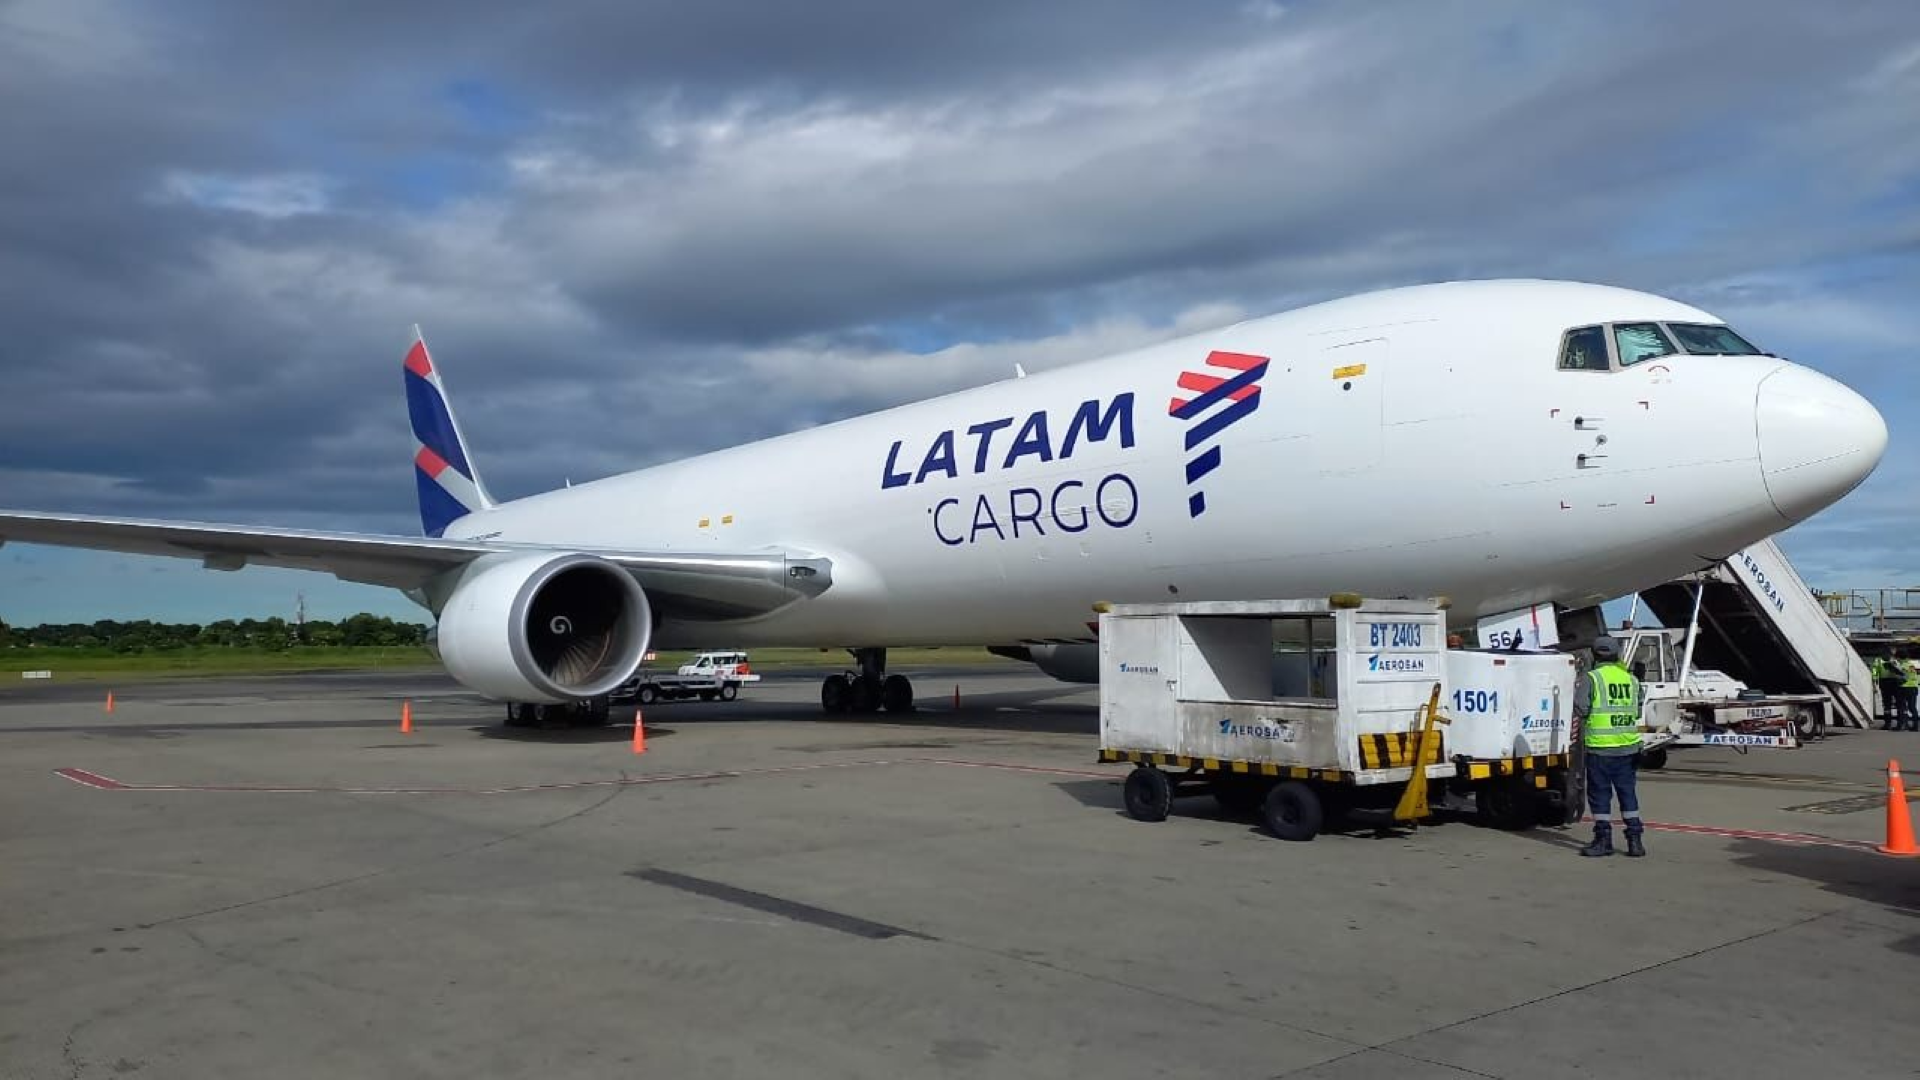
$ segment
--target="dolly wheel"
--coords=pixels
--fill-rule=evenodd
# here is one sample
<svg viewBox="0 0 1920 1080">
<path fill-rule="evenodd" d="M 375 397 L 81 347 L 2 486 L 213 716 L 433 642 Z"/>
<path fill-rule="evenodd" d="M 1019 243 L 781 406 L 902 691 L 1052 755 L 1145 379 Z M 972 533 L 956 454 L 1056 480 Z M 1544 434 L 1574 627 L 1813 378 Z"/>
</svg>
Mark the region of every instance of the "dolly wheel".
<svg viewBox="0 0 1920 1080">
<path fill-rule="evenodd" d="M 1304 841 L 1312 840 L 1319 832 L 1323 821 L 1323 809 L 1319 795 L 1308 785 L 1298 781 L 1286 781 L 1276 785 L 1268 794 L 1263 807 L 1263 817 L 1270 831 L 1281 840 Z"/>
<path fill-rule="evenodd" d="M 1529 776 L 1524 775 L 1493 780 L 1478 787 L 1475 792 L 1477 811 L 1484 823 L 1494 828 L 1509 831 L 1522 831 L 1532 828 L 1539 820 L 1538 805 Z"/>
<path fill-rule="evenodd" d="M 1642 753 L 1638 764 L 1639 768 L 1647 770 L 1658 770 L 1664 768 L 1668 763 L 1668 748 L 1663 746 Z"/>
<path fill-rule="evenodd" d="M 1170 815 L 1173 797 L 1173 785 L 1165 773 L 1152 766 L 1142 765 L 1135 768 L 1126 779 L 1123 794 L 1127 813 L 1136 820 L 1147 822 L 1162 822 Z"/>
<path fill-rule="evenodd" d="M 1220 776 L 1211 781 L 1213 794 L 1223 814 L 1236 818 L 1249 818 L 1261 813 L 1265 792 L 1258 781 L 1243 777 Z"/>
</svg>

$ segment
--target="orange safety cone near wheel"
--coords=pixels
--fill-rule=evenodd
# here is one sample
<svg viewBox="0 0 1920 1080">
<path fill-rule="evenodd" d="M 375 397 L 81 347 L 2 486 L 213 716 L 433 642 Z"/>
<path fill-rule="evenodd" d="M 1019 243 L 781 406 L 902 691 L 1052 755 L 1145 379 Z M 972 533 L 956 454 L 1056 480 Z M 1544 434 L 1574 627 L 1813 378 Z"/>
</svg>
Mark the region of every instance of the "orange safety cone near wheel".
<svg viewBox="0 0 1920 1080">
<path fill-rule="evenodd" d="M 115 703 L 113 694 L 110 690 L 107 695 L 104 707 L 104 712 L 111 715 L 115 710 Z"/>
<path fill-rule="evenodd" d="M 404 701 L 401 713 L 400 731 L 403 735 L 412 733 L 412 722 L 411 705 L 410 700 Z"/>
<path fill-rule="evenodd" d="M 633 729 L 632 750 L 633 755 L 640 755 L 646 752 L 642 711 L 636 707 Z"/>
<path fill-rule="evenodd" d="M 1887 843 L 1877 848 L 1882 854 L 1912 856 L 1920 855 L 1920 847 L 1916 845 L 1911 817 L 1897 760 L 1890 759 L 1888 766 Z"/>
</svg>

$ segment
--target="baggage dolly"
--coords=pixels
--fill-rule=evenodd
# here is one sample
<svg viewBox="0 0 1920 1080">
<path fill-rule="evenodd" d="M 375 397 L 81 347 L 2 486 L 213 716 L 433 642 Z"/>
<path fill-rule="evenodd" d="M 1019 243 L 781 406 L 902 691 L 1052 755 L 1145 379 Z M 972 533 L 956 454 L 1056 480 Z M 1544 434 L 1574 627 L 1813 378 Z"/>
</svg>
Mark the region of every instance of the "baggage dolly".
<svg viewBox="0 0 1920 1080">
<path fill-rule="evenodd" d="M 1493 669 L 1492 659 L 1457 659 L 1445 649 L 1445 613 L 1433 603 L 1338 596 L 1322 599 L 1109 606 L 1101 615 L 1101 762 L 1135 764 L 1123 790 L 1127 813 L 1141 821 L 1165 820 L 1177 796 L 1210 792 L 1231 813 L 1259 812 L 1270 830 L 1284 840 L 1310 840 L 1331 820 L 1355 810 L 1391 811 L 1397 821 L 1414 822 L 1429 816 L 1432 800 L 1454 796 L 1473 799 L 1488 818 L 1508 828 L 1527 827 L 1562 804 L 1568 766 L 1560 704 L 1570 697 L 1573 660 L 1553 653 L 1513 660 L 1513 671 L 1532 679 L 1525 703 L 1512 691 L 1476 689 L 1466 708 L 1447 715 L 1450 665 Z M 1531 706 L 1542 688 L 1554 717 L 1544 718 Z"/>
</svg>

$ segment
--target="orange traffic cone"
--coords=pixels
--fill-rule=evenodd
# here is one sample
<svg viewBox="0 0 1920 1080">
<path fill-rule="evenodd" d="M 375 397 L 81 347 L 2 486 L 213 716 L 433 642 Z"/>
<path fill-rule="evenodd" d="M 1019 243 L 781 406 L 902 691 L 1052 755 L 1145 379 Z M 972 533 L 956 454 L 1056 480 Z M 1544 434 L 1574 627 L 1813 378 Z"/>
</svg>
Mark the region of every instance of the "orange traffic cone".
<svg viewBox="0 0 1920 1080">
<path fill-rule="evenodd" d="M 412 724 L 411 705 L 410 700 L 403 702 L 400 726 L 400 732 L 404 734 L 410 734 L 412 731 Z"/>
<path fill-rule="evenodd" d="M 637 755 L 643 755 L 646 751 L 642 711 L 636 707 L 634 720 L 632 744 L 632 754 Z"/>
<path fill-rule="evenodd" d="M 115 703 L 113 694 L 110 690 L 107 695 L 104 707 L 104 712 L 111 715 L 115 710 Z"/>
<path fill-rule="evenodd" d="M 1877 848 L 1881 853 L 1892 855 L 1913 856 L 1920 855 L 1920 846 L 1916 846 L 1911 816 L 1908 808 L 1898 762 L 1890 759 L 1888 766 L 1887 843 Z"/>
</svg>

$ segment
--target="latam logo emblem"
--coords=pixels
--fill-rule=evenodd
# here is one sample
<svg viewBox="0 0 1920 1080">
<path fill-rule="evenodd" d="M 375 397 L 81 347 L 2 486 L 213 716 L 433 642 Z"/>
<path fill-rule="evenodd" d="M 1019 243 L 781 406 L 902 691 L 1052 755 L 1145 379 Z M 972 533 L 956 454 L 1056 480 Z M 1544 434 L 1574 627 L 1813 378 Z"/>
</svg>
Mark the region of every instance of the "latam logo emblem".
<svg viewBox="0 0 1920 1080">
<path fill-rule="evenodd" d="M 1178 388 L 1195 393 L 1191 398 L 1172 397 L 1168 414 L 1189 424 L 1184 443 L 1189 456 L 1186 468 L 1189 516 L 1196 519 L 1206 511 L 1205 492 L 1196 485 L 1222 464 L 1219 445 L 1204 445 L 1227 428 L 1257 410 L 1260 398 L 1259 381 L 1268 370 L 1269 358 L 1215 350 L 1207 356 L 1206 367 L 1231 374 L 1223 375 L 1191 371 L 1180 372 Z"/>
</svg>

